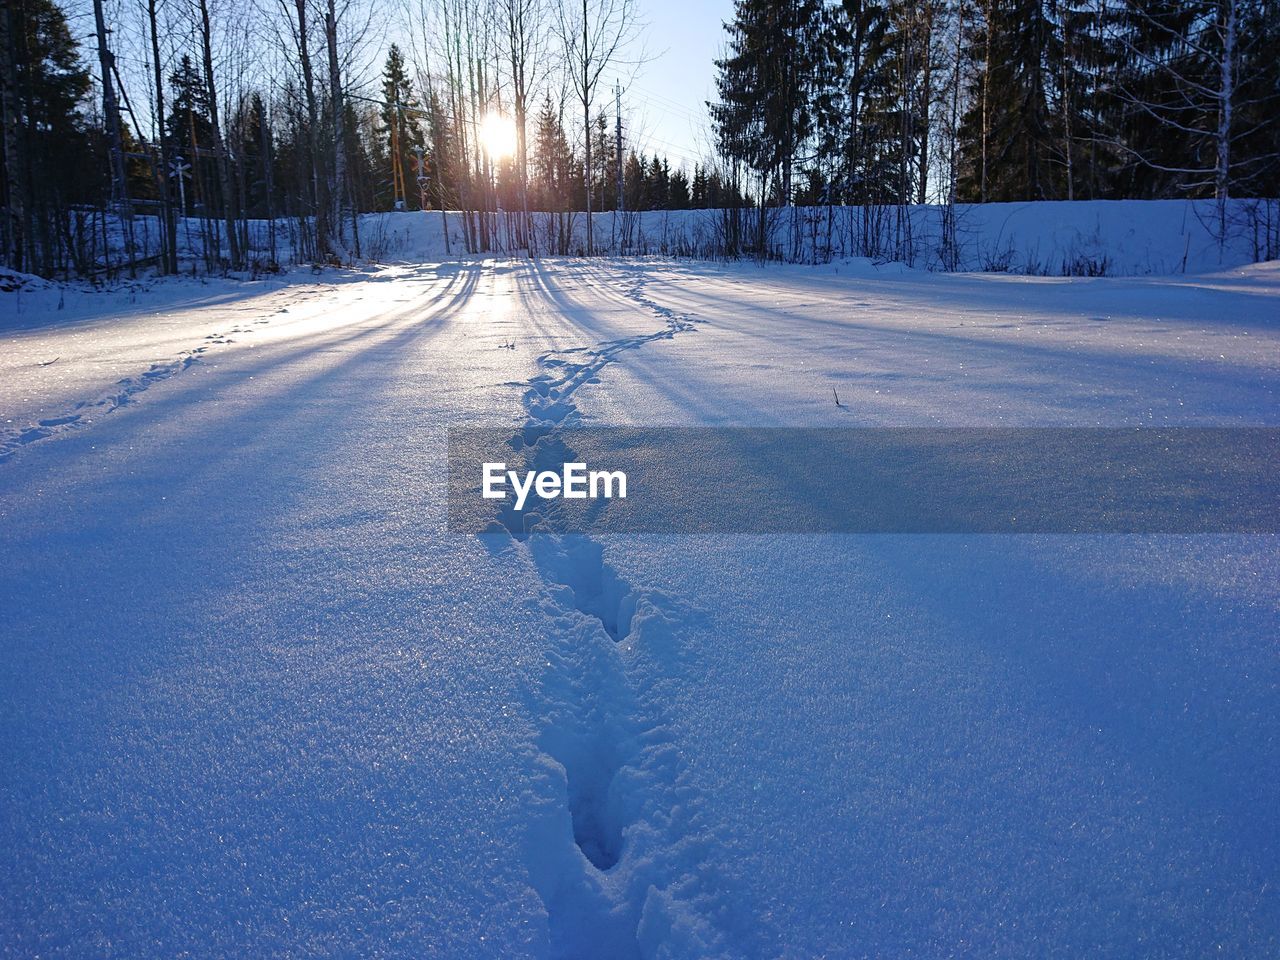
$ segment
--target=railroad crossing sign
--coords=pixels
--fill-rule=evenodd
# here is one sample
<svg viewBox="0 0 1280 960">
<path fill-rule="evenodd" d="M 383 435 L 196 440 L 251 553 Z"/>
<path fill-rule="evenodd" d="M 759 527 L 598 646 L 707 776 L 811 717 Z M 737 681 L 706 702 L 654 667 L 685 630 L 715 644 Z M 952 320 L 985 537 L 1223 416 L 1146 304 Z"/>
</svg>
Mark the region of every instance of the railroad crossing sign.
<svg viewBox="0 0 1280 960">
<path fill-rule="evenodd" d="M 429 158 L 424 155 L 423 147 L 414 147 L 414 156 L 411 162 L 416 174 L 416 181 L 419 187 L 420 195 L 420 205 L 422 210 L 427 210 L 427 186 L 430 180 L 431 163 Z"/>
<path fill-rule="evenodd" d="M 169 162 L 171 176 L 177 180 L 180 194 L 181 214 L 185 217 L 187 208 L 185 197 L 185 181 L 191 177 L 191 164 L 185 161 L 183 157 L 179 155 Z"/>
</svg>

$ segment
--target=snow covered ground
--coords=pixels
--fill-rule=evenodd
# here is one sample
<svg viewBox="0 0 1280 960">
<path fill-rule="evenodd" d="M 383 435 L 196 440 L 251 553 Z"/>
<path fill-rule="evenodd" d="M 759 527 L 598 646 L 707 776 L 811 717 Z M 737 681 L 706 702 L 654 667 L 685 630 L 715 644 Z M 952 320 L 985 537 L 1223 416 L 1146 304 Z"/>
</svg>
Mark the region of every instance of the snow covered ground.
<svg viewBox="0 0 1280 960">
<path fill-rule="evenodd" d="M 821 265 L 861 257 L 939 272 L 976 271 L 1049 276 L 1138 276 L 1201 273 L 1227 269 L 1280 256 L 1280 199 L 1229 199 L 1221 209 L 1210 200 L 1047 201 L 984 204 L 769 208 L 766 218 L 766 260 Z M 726 244 L 728 212 L 714 209 L 593 213 L 593 251 L 603 255 L 687 257 L 714 260 L 735 259 L 737 248 Z M 404 211 L 362 214 L 358 220 L 358 255 L 376 262 L 430 263 L 466 255 L 465 223 L 460 212 Z M 297 262 L 295 221 L 247 221 L 249 275 L 271 275 L 276 265 Z M 565 252 L 581 256 L 587 248 L 587 214 L 533 212 L 535 254 Z M 203 231 L 222 227 L 187 218 L 177 231 L 179 260 L 184 272 L 208 272 L 202 243 Z M 513 214 L 499 214 L 490 250 L 521 255 Z M 154 218 L 136 217 L 135 230 L 145 254 L 156 255 L 160 229 Z M 105 229 L 112 238 L 113 264 L 120 274 L 125 261 L 123 225 L 113 219 Z M 739 212 L 736 231 L 755 237 L 759 214 L 754 208 Z M 0 270 L 0 292 L 12 288 L 14 276 Z"/>
<path fill-rule="evenodd" d="M 956 204 L 950 242 L 945 224 L 947 208 L 937 205 L 898 207 L 797 207 L 769 210 L 767 243 L 772 259 L 810 264 L 859 257 L 908 262 L 912 267 L 943 272 L 979 271 L 1056 276 L 1135 276 L 1198 273 L 1220 270 L 1275 257 L 1280 245 L 1280 200 L 1228 200 L 1222 224 L 1215 201 L 1149 200 Z M 599 253 L 725 258 L 724 211 L 711 209 L 593 214 L 593 248 Z M 448 257 L 440 212 L 402 212 L 365 215 L 360 226 L 366 247 L 379 259 L 431 260 Z M 567 228 L 556 214 L 534 214 L 540 250 L 556 250 L 556 236 Z M 586 215 L 580 213 L 568 217 L 569 251 L 581 254 L 586 248 Z M 465 249 L 460 215 L 446 215 L 452 253 Z M 753 234 L 755 210 L 745 212 L 740 230 Z M 500 230 L 499 246 L 511 240 Z"/>
<path fill-rule="evenodd" d="M 1196 276 L 1080 279 L 931 274 L 858 262 L 811 268 L 610 260 L 474 260 L 233 285 L 176 284 L 56 305 L 57 290 L 4 295 L 0 315 L 0 956 L 665 957 L 1265 957 L 1280 954 L 1280 553 L 1274 536 L 463 536 L 446 531 L 445 432 L 462 423 L 544 435 L 569 424 L 887 426 L 910 425 L 1276 425 L 1280 418 L 1280 272 L 1273 263 Z M 741 490 L 741 510 L 768 509 Z"/>
</svg>

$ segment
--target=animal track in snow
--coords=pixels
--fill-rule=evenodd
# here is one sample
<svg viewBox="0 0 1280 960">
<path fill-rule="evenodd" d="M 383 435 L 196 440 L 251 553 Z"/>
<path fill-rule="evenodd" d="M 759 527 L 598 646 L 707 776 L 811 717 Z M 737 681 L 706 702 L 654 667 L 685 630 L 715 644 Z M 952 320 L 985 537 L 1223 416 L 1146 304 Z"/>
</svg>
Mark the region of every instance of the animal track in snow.
<svg viewBox="0 0 1280 960">
<path fill-rule="evenodd" d="M 182 354 L 175 360 L 163 363 L 154 363 L 143 374 L 118 380 L 113 392 L 96 400 L 79 402 L 69 414 L 43 419 L 27 427 L 0 437 L 0 462 L 5 461 L 29 445 L 91 424 L 95 418 L 109 414 L 132 400 L 135 396 L 156 383 L 174 376 L 198 361 L 207 348 L 203 346 Z"/>
<path fill-rule="evenodd" d="M 537 746 L 563 770 L 563 792 L 577 855 L 548 866 L 549 853 L 535 849 L 529 871 L 546 907 L 555 955 L 628 957 L 651 953 L 655 926 L 667 948 L 678 954 L 715 955 L 722 937 L 711 918 L 709 884 L 690 866 L 698 804 L 650 686 L 628 674 L 628 659 L 645 659 L 644 647 L 658 645 L 671 660 L 678 624 L 689 612 L 661 595 L 636 591 L 604 557 L 604 545 L 588 536 L 537 533 L 537 520 L 506 506 L 497 514 L 502 530 L 529 555 L 547 590 L 559 635 L 538 695 L 544 722 Z M 643 297 L 644 277 L 637 277 L 626 294 L 666 322 L 659 331 L 617 339 L 589 348 L 573 348 L 544 354 L 538 361 L 543 371 L 526 382 L 522 400 L 526 417 L 510 441 L 529 469 L 557 468 L 574 457 L 561 431 L 582 421 L 575 394 L 585 383 L 599 383 L 601 372 L 628 351 L 693 329 L 695 321 Z"/>
</svg>

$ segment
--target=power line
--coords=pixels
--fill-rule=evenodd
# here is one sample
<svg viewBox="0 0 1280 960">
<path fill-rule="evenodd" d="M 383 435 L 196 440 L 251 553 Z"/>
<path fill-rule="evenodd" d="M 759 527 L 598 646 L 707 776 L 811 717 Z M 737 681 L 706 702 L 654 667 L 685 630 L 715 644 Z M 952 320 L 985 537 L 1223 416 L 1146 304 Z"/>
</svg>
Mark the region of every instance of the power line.
<svg viewBox="0 0 1280 960">
<path fill-rule="evenodd" d="M 705 110 L 700 113 L 691 109 L 686 105 L 660 94 L 638 86 L 633 88 L 648 98 L 658 101 L 671 111 L 685 114 L 688 119 L 702 121 L 708 118 Z"/>
</svg>

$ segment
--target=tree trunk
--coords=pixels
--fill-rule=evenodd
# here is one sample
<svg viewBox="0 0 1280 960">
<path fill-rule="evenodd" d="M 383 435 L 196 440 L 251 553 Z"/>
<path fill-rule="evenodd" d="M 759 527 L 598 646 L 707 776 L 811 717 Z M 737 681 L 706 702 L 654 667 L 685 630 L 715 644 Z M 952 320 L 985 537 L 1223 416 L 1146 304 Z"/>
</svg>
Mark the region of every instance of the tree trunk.
<svg viewBox="0 0 1280 960">
<path fill-rule="evenodd" d="M 342 241 L 342 203 L 347 176 L 346 166 L 345 122 L 341 81 L 341 74 L 337 43 L 337 26 L 335 0 L 328 0 L 325 22 L 325 29 L 328 59 L 331 110 L 333 117 L 334 147 L 334 167 L 329 190 L 331 202 L 331 219 L 330 242 L 331 248 L 345 262 L 349 262 L 351 258 Z"/>
<path fill-rule="evenodd" d="M 920 145 L 918 161 L 918 174 L 919 180 L 917 194 L 918 203 L 925 204 L 928 199 L 928 176 L 930 157 L 931 114 L 933 102 L 933 66 L 932 45 L 935 23 L 938 16 L 937 6 L 929 2 L 923 9 L 922 43 L 923 61 L 921 66 L 920 117 Z"/>
<path fill-rule="evenodd" d="M 4 221 L 0 233 L 3 263 L 15 270 L 23 270 L 25 239 L 23 225 L 26 208 L 23 169 L 26 163 L 23 147 L 16 73 L 18 32 L 23 29 L 22 20 L 13 3 L 6 3 L 0 18 L 0 120 L 3 124 L 4 206 Z"/>
<path fill-rule="evenodd" d="M 215 160 L 218 171 L 224 220 L 227 237 L 229 260 L 232 269 L 239 269 L 244 265 L 237 232 L 229 154 L 224 141 L 220 124 L 219 109 L 212 55 L 210 22 L 207 0 L 199 0 L 202 50 L 209 102 L 209 114 L 215 152 Z"/>
<path fill-rule="evenodd" d="M 307 110 L 308 130 L 309 163 L 311 179 L 311 199 L 316 260 L 323 259 L 330 251 L 327 246 L 329 233 L 328 220 L 328 201 L 320 168 L 319 135 L 319 111 L 307 33 L 306 0 L 296 0 L 296 10 L 298 21 L 298 50 Z"/>
<path fill-rule="evenodd" d="M 132 226 L 132 212 L 130 208 L 125 173 L 119 114 L 112 76 L 114 58 L 107 45 L 107 35 L 102 0 L 94 0 L 94 9 L 103 95 L 104 124 L 108 143 L 111 187 L 111 198 L 123 223 L 127 258 L 131 275 L 136 271 Z"/>
<path fill-rule="evenodd" d="M 1226 232 L 1226 204 L 1230 191 L 1230 156 L 1232 116 L 1234 96 L 1234 65 L 1237 41 L 1237 0 L 1221 0 L 1225 9 L 1226 19 L 1223 29 L 1223 45 L 1221 55 L 1218 126 L 1215 139 L 1216 143 L 1215 196 L 1217 201 L 1219 225 L 1219 244 L 1225 242 Z"/>
<path fill-rule="evenodd" d="M 177 224 L 168 180 L 171 160 L 168 139 L 164 131 L 165 105 L 163 81 L 157 23 L 157 0 L 147 0 L 147 11 L 149 22 L 155 85 L 155 124 L 157 129 L 161 160 L 157 181 L 162 207 L 162 214 L 164 221 L 164 242 L 165 246 L 163 259 L 165 272 L 176 275 L 178 268 L 177 245 Z"/>
<path fill-rule="evenodd" d="M 583 44 L 581 57 L 582 75 L 582 96 L 585 152 L 584 159 L 584 184 L 586 200 L 586 254 L 591 257 L 593 246 L 593 226 L 591 196 L 591 137 L 590 114 L 591 87 L 589 80 L 590 54 L 588 30 L 588 0 L 583 0 L 582 13 Z"/>
</svg>

